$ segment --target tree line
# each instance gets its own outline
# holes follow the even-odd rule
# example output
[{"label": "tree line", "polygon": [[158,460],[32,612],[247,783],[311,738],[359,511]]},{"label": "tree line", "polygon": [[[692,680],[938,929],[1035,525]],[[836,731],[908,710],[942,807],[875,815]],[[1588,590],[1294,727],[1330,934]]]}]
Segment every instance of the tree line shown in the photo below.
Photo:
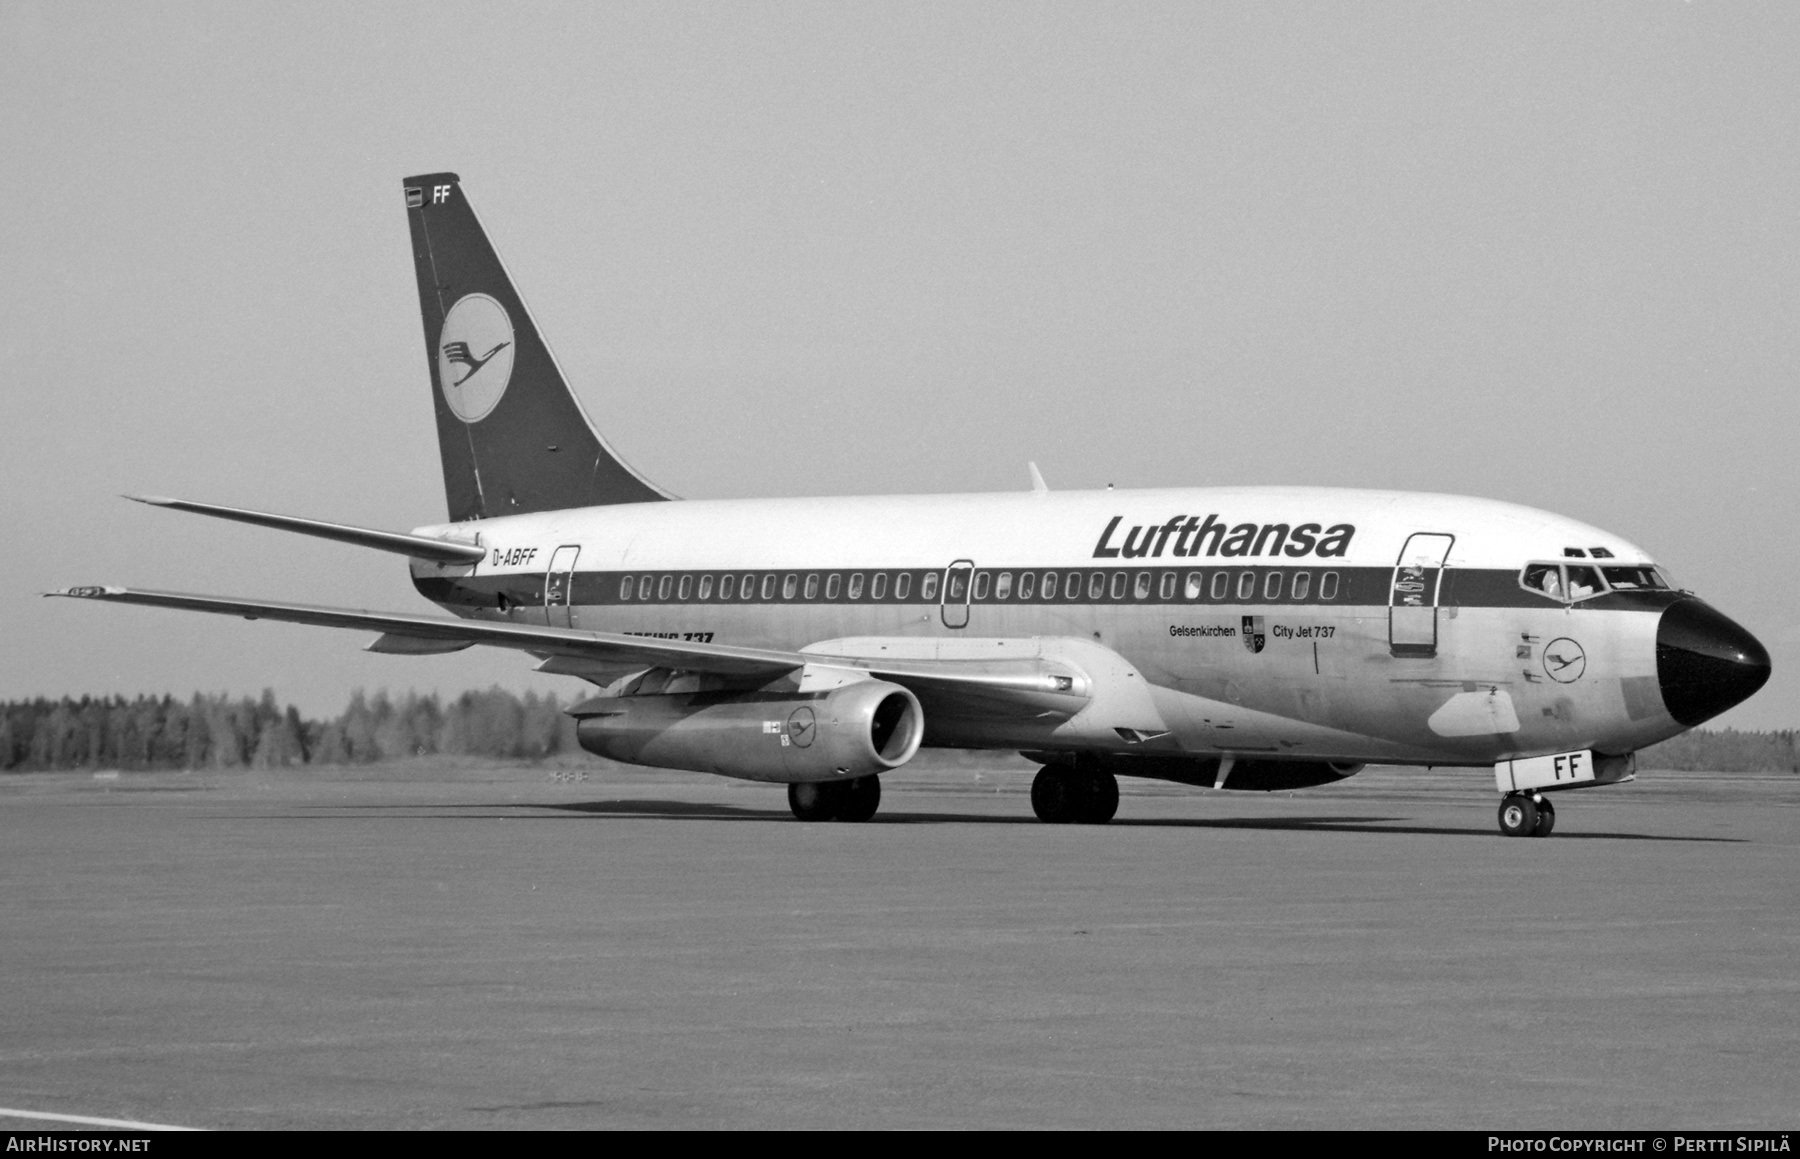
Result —
[{"label": "tree line", "polygon": [[[341,715],[325,720],[306,719],[291,705],[281,706],[270,689],[258,699],[199,693],[183,701],[170,696],[43,698],[0,704],[0,770],[114,769],[129,770],[244,768],[363,764],[436,755],[468,756],[508,760],[537,760],[579,752],[573,722],[554,693],[542,696],[494,688],[464,693],[448,700],[409,692],[395,699],[384,690],[371,697],[358,689]],[[1703,771],[1800,772],[1800,734],[1793,730],[1750,732],[1727,729],[1692,731],[1640,752],[1639,768]]]},{"label": "tree line", "polygon": [[555,695],[518,694],[495,688],[464,693],[445,702],[435,694],[392,697],[383,690],[370,697],[358,689],[341,715],[325,720],[305,719],[293,705],[281,706],[270,689],[258,699],[197,692],[185,701],[169,696],[44,698],[0,705],[0,770],[19,771],[96,768],[130,770],[246,768],[358,764],[434,755],[474,756],[514,760],[537,760],[578,751],[573,724]]},{"label": "tree line", "polygon": [[1789,730],[1749,732],[1732,729],[1713,730],[1697,729],[1640,751],[1637,764],[1643,769],[1738,772],[1800,772],[1800,732]]}]

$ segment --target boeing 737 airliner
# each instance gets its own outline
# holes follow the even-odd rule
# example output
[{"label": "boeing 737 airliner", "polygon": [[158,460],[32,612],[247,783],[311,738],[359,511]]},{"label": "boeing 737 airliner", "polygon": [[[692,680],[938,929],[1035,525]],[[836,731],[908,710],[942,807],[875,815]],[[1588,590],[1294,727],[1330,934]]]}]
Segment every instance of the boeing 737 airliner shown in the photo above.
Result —
[{"label": "boeing 737 airliner", "polygon": [[374,631],[373,651],[423,655],[483,644],[527,652],[541,671],[585,679],[594,693],[571,708],[585,749],[622,761],[786,784],[796,817],[863,822],[878,811],[881,773],[903,766],[924,745],[1016,750],[1041,763],[1031,802],[1044,822],[1107,822],[1117,809],[1119,774],[1229,790],[1263,791],[1329,784],[1373,763],[1491,768],[1500,794],[1500,829],[1510,835],[1548,835],[1556,819],[1549,793],[1632,779],[1635,751],[1708,719],[1751,696],[1770,676],[1770,656],[1748,632],[1693,594],[1675,588],[1645,550],[1599,528],[1513,504],[1433,494],[1260,487],[1052,493],[1033,469],[1034,489],[1013,494],[678,501],[624,464],[591,425],[524,306],[453,173],[404,180],[449,519],[405,534],[163,498],[143,501],[407,555],[415,589],[456,617],[388,614],[102,586],[72,587],[55,595]]}]

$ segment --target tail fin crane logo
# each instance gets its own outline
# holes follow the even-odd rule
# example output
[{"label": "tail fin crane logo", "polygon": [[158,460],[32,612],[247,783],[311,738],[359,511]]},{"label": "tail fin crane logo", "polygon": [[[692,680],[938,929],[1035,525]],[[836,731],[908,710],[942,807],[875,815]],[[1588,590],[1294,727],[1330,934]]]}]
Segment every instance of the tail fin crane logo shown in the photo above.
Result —
[{"label": "tail fin crane logo", "polygon": [[510,342],[503,342],[491,349],[484,355],[479,358],[472,356],[468,343],[461,341],[446,343],[442,349],[445,360],[450,363],[467,365],[470,369],[454,382],[452,386],[460,386],[490,361],[501,350],[509,346]]},{"label": "tail fin crane logo", "polygon": [[485,418],[497,405],[510,382],[517,347],[514,329],[506,309],[488,294],[472,293],[457,300],[447,313],[438,338],[438,374],[440,390],[449,408],[462,422],[473,424]]}]

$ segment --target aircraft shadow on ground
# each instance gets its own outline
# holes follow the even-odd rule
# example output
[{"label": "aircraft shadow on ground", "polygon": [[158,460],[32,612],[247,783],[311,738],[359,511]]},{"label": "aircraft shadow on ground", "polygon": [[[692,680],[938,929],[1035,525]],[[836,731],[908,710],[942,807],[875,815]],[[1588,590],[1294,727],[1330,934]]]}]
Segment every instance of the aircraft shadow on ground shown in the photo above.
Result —
[{"label": "aircraft shadow on ground", "polygon": [[[1117,826],[1190,827],[1220,829],[1286,830],[1375,835],[1422,835],[1473,836],[1485,839],[1500,836],[1495,829],[1487,827],[1459,827],[1389,824],[1403,818],[1381,817],[1350,818],[1338,817],[1281,817],[1267,818],[1137,820],[1114,820],[1111,824]],[[1745,843],[1743,838],[1666,835],[1614,832],[1590,832],[1563,830],[1556,833],[1554,839],[1571,840],[1611,840],[1662,842]]]},{"label": "aircraft shadow on ground", "polygon": [[[787,809],[752,808],[716,803],[655,799],[632,799],[581,802],[409,805],[319,806],[331,812],[401,812],[421,820],[443,815],[444,810],[467,818],[548,819],[602,818],[795,823]],[[1269,817],[1203,818],[1114,818],[1110,828],[1181,828],[1336,833],[1367,835],[1423,835],[1492,838],[1498,835],[1492,828],[1393,824],[1407,820],[1403,817],[1283,816]],[[869,824],[912,824],[1040,825],[1035,816],[906,811],[881,811]],[[1555,835],[1560,840],[1608,840],[1688,843],[1746,843],[1743,838],[1565,830]],[[318,819],[324,814],[310,813],[305,816]],[[541,810],[549,814],[525,812],[521,810]]]}]

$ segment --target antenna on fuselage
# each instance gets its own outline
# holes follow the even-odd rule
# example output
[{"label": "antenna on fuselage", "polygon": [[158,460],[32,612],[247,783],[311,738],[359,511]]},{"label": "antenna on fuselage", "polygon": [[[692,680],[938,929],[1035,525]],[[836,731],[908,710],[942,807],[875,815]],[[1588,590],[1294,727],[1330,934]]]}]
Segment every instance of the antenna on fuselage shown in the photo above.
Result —
[{"label": "antenna on fuselage", "polygon": [[1044,495],[1049,493],[1049,489],[1035,461],[1028,461],[1028,469],[1033,492],[1038,495]]}]

